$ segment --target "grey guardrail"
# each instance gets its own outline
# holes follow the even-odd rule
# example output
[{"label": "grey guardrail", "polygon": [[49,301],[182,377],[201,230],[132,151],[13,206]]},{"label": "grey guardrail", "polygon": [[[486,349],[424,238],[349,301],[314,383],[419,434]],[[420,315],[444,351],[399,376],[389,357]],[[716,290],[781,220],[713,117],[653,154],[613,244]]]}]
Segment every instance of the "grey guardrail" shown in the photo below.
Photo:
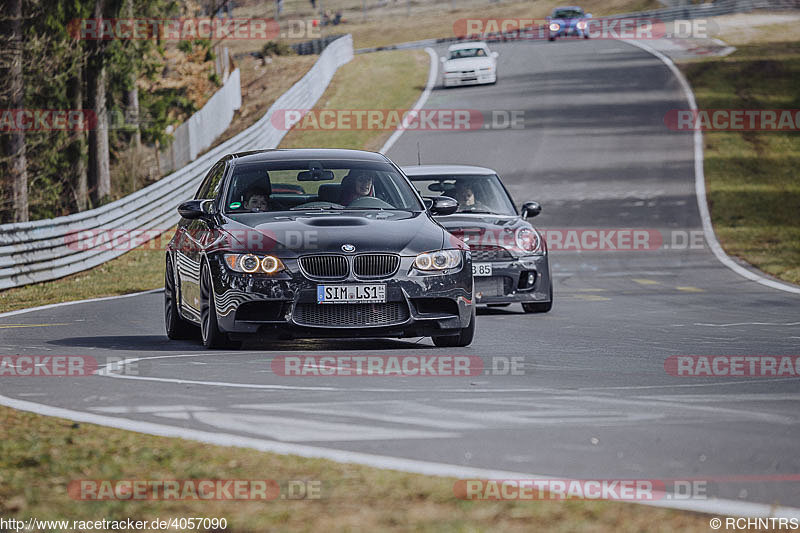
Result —
[{"label": "grey guardrail", "polygon": [[[800,0],[719,0],[712,3],[669,7],[651,10],[597,17],[603,19],[654,19],[663,22],[671,22],[677,20],[685,20],[747,12],[760,9],[783,10],[800,9]],[[488,42],[500,42],[508,40],[521,40],[518,31],[506,33],[499,32],[476,36],[434,38],[383,46],[358,49],[354,52],[358,54],[380,51],[422,48],[446,43],[457,42],[465,40],[473,40],[478,37]],[[533,28],[523,28],[523,30],[539,29],[540,25]]]},{"label": "grey guardrail", "polygon": [[95,209],[67,216],[30,222],[0,225],[0,290],[59,278],[91,268],[124,254],[142,233],[154,238],[170,228],[180,219],[175,209],[181,201],[192,197],[209,167],[225,154],[241,151],[277,147],[288,130],[276,128],[270,121],[274,111],[284,109],[311,109],[324,92],[339,67],[353,59],[353,36],[345,35],[329,45],[306,75],[276,100],[264,116],[256,123],[182,168],[153,184],[130,195]]}]

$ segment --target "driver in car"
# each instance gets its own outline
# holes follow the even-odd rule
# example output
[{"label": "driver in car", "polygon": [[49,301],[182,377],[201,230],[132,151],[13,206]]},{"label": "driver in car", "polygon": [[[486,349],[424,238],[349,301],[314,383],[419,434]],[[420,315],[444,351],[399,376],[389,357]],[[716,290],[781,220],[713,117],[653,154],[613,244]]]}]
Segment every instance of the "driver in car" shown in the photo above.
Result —
[{"label": "driver in car", "polygon": [[363,197],[369,197],[374,196],[373,177],[369,172],[362,172],[352,176],[347,176],[342,183],[342,194],[340,204],[344,205],[348,205],[357,200]]},{"label": "driver in car", "polygon": [[461,184],[457,184],[454,190],[455,199],[459,202],[459,211],[488,211],[489,209],[484,205],[476,200],[473,190],[469,185]]}]

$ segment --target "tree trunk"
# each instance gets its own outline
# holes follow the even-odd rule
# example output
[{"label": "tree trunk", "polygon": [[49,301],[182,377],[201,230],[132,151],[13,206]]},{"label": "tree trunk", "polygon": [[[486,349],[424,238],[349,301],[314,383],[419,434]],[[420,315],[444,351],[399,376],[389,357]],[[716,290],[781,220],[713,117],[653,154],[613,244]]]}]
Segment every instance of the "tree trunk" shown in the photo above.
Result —
[{"label": "tree trunk", "polygon": [[[108,126],[108,119],[106,109],[106,87],[107,77],[105,61],[105,50],[106,46],[103,40],[97,39],[88,41],[89,56],[87,63],[87,107],[95,113],[95,124],[89,131],[89,158],[88,178],[91,196],[95,204],[99,202],[110,194],[110,172]],[[104,0],[95,0],[93,18],[98,19],[103,18]]]},{"label": "tree trunk", "polygon": [[[75,205],[80,212],[88,208],[88,183],[86,161],[86,136],[83,130],[77,130],[73,132],[69,150],[69,155],[72,169],[71,180]],[[70,102],[74,109],[83,109],[83,95],[82,78],[83,64],[79,63],[73,76],[69,81],[68,90]]]},{"label": "tree trunk", "polygon": [[[124,91],[125,117],[126,126],[133,124],[135,128],[132,138],[133,145],[138,149],[141,145],[141,131],[139,113],[139,104],[138,89],[136,85],[137,77],[138,72],[131,72],[128,82],[131,88]],[[130,19],[134,19],[133,0],[126,0],[124,7],[126,17]],[[132,48],[134,53],[138,45],[134,44]]]},{"label": "tree trunk", "polygon": [[125,91],[124,96],[126,109],[125,114],[125,121],[126,125],[134,125],[136,129],[133,133],[132,139],[134,147],[139,148],[141,144],[141,130],[140,125],[138,89],[135,84],[137,76],[133,75],[131,81],[133,85],[132,89]]},{"label": "tree trunk", "polygon": [[[8,43],[0,69],[0,83],[6,84],[7,90],[3,91],[8,97],[7,101],[10,108],[20,110],[24,108],[24,99],[22,61],[22,0],[0,0],[0,33]],[[6,186],[10,193],[14,222],[24,222],[29,220],[27,163],[25,135],[23,131],[12,131],[2,136],[2,149],[6,167],[7,181]]]}]

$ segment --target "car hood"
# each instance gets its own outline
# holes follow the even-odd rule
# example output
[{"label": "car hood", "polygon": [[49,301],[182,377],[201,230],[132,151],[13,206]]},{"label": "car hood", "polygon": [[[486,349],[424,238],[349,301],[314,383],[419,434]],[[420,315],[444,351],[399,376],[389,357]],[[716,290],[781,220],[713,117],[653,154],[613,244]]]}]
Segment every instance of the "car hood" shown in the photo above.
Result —
[{"label": "car hood", "polygon": [[477,244],[490,245],[501,245],[505,243],[514,244],[514,236],[519,229],[532,227],[528,222],[516,215],[506,215],[468,214],[455,214],[435,219],[453,235],[462,240],[468,245],[473,246]]},{"label": "car hood", "polygon": [[488,57],[475,57],[471,58],[448,59],[444,64],[446,70],[450,69],[453,70],[462,70],[475,69],[492,65],[492,60]]},{"label": "car hood", "polygon": [[557,23],[563,26],[569,26],[569,27],[573,26],[583,19],[583,17],[579,17],[577,18],[557,18],[551,19],[550,23]]},{"label": "car hood", "polygon": [[328,212],[303,211],[295,213],[259,213],[235,215],[227,218],[223,228],[235,247],[244,247],[251,252],[271,252],[286,258],[311,253],[342,253],[345,243],[355,247],[354,253],[373,252],[389,252],[404,255],[415,255],[421,252],[441,249],[447,233],[424,212],[390,211],[366,211]]}]

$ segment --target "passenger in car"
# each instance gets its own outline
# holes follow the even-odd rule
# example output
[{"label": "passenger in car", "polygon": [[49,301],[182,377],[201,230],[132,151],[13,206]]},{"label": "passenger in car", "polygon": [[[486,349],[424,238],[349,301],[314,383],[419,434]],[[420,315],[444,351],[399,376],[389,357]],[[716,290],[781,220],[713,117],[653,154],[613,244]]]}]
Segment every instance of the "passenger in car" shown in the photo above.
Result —
[{"label": "passenger in car", "polygon": [[269,192],[265,189],[261,187],[254,187],[247,191],[246,196],[245,208],[254,212],[260,212],[269,211]]}]

